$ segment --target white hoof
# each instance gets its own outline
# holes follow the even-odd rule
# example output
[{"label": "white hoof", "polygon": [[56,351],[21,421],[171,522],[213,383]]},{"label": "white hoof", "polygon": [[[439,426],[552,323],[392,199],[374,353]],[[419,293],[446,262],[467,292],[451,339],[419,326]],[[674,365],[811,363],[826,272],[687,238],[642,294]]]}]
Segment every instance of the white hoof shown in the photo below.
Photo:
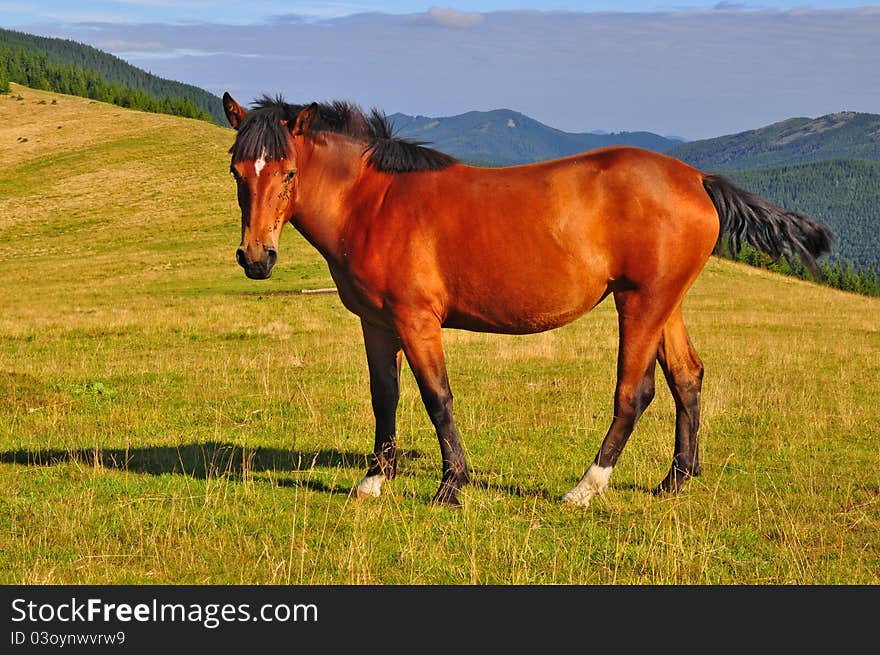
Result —
[{"label": "white hoof", "polygon": [[562,498],[563,503],[575,506],[586,507],[589,505],[590,500],[594,494],[575,487],[564,495]]},{"label": "white hoof", "polygon": [[380,496],[382,483],[386,480],[384,474],[375,474],[377,475],[365,476],[357,486],[356,489],[356,496],[360,499]]},{"label": "white hoof", "polygon": [[605,491],[607,487],[612,473],[613,467],[601,467],[592,463],[581,480],[576,486],[563,496],[562,500],[564,503],[582,507],[587,507],[592,497]]}]

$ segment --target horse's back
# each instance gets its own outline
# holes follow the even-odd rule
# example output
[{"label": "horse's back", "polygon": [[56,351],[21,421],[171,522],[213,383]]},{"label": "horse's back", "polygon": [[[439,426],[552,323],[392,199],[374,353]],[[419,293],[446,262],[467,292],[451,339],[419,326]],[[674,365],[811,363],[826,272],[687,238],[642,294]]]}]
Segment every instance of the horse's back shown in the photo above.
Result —
[{"label": "horse's back", "polygon": [[704,173],[679,160],[663,154],[627,146],[614,146],[582,154],[579,160],[597,172],[585,175],[579,190],[583,198],[595,194],[602,198],[590,213],[594,239],[600,233],[604,251],[609,254],[612,278],[624,277],[638,284],[646,284],[649,278],[688,275],[694,267],[702,268],[716,243],[720,226],[716,210],[703,185]]},{"label": "horse's back", "polygon": [[633,272],[633,263],[646,264],[653,258],[683,249],[705,260],[717,240],[719,224],[714,205],[703,187],[704,173],[672,157],[635,147],[613,146],[536,164],[487,170],[462,169],[454,186],[459,212],[448,217],[457,238],[450,234],[450,242],[472,242],[490,252],[520,253],[520,259],[539,259],[552,268],[553,262],[580,270],[580,276],[605,277],[608,281]]}]

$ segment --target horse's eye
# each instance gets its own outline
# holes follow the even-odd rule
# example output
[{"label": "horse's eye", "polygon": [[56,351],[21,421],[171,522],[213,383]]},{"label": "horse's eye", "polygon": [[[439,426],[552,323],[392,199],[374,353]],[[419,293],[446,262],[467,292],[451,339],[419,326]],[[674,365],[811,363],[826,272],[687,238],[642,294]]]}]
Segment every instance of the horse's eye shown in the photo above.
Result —
[{"label": "horse's eye", "polygon": [[285,183],[289,183],[293,179],[296,174],[296,170],[291,170],[286,173],[283,178],[283,182]]}]

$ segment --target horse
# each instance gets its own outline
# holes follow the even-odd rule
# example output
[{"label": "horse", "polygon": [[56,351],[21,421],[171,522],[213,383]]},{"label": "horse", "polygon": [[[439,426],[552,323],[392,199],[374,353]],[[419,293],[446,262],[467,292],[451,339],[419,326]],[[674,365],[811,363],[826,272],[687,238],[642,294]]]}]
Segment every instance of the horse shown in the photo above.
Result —
[{"label": "horse", "polygon": [[402,355],[406,357],[439,442],[443,473],[433,503],[459,508],[459,493],[471,477],[456,426],[442,339],[443,328],[502,334],[534,334],[569,324],[612,295],[618,315],[618,349],[612,421],[596,455],[577,484],[561,497],[564,503],[582,507],[607,488],[614,467],[639,418],[653,399],[658,361],[676,405],[674,448],[670,469],[654,493],[677,494],[688,479],[701,473],[698,437],[703,366],[683,322],[682,305],[685,295],[724,235],[735,253],[744,241],[777,259],[798,257],[818,277],[816,258],[830,251],[833,235],[825,223],[775,205],[720,176],[702,172],[672,157],[638,148],[613,146],[543,162],[499,168],[473,167],[417,141],[400,138],[383,112],[344,101],[289,104],[281,97],[262,96],[247,111],[225,92],[223,110],[236,135],[229,151],[241,214],[241,241],[235,257],[249,279],[267,279],[276,264],[281,231],[288,222],[324,257],[343,305],[361,320],[375,428],[374,449],[364,476],[354,489],[358,498],[380,496],[383,483],[395,477],[397,466],[396,416]]}]

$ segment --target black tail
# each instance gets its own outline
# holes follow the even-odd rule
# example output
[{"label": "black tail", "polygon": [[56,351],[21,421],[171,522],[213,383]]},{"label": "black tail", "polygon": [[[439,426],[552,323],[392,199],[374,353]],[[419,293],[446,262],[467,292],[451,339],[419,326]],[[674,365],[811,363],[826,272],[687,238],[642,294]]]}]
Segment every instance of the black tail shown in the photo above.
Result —
[{"label": "black tail", "polygon": [[729,235],[732,254],[736,255],[744,241],[777,260],[784,255],[790,260],[795,256],[800,259],[817,280],[823,277],[817,266],[816,258],[831,251],[833,235],[829,227],[822,222],[797,212],[790,211],[774,205],[759,196],[739,188],[726,178],[707,174],[703,180],[703,185],[715,206],[719,216],[721,233]]}]

